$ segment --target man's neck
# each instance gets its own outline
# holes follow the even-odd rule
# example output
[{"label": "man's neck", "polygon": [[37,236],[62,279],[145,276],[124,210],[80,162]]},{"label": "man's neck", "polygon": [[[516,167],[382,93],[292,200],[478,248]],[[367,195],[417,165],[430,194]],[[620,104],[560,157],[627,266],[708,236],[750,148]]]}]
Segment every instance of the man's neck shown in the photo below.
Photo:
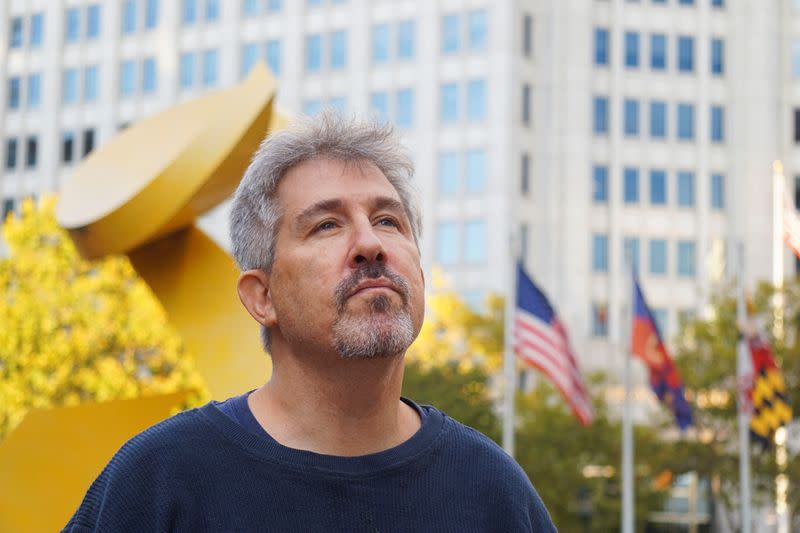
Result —
[{"label": "man's neck", "polygon": [[287,447],[338,456],[357,456],[382,451],[398,445],[410,438],[420,427],[420,419],[415,410],[399,400],[403,374],[403,357],[382,358],[367,360],[336,360],[322,369],[318,363],[302,364],[303,359],[292,356],[277,360],[270,381],[250,395],[249,405],[257,420],[274,439]]}]

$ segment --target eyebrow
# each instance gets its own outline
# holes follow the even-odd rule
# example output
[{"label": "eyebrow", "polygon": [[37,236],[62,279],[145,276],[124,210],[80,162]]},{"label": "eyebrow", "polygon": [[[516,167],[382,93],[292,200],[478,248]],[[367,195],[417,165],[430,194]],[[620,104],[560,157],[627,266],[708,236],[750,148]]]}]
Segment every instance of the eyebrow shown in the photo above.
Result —
[{"label": "eyebrow", "polygon": [[[342,210],[344,207],[344,202],[339,198],[319,201],[304,209],[295,218],[295,227],[302,228],[314,222],[316,218],[323,214]],[[405,213],[405,210],[402,203],[394,198],[386,196],[380,196],[373,199],[371,208],[374,210],[381,210],[383,209]]]}]

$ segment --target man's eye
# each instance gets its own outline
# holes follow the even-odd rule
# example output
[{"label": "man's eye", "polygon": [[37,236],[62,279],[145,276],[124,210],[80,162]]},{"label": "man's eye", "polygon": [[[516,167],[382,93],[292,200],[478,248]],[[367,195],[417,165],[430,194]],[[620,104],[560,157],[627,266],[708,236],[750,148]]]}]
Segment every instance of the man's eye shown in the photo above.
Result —
[{"label": "man's eye", "polygon": [[334,222],[330,221],[326,221],[316,226],[315,231],[324,231],[334,229],[336,226]]},{"label": "man's eye", "polygon": [[399,225],[396,220],[390,217],[385,217],[380,219],[379,218],[378,224],[380,225],[394,227],[399,227]]}]

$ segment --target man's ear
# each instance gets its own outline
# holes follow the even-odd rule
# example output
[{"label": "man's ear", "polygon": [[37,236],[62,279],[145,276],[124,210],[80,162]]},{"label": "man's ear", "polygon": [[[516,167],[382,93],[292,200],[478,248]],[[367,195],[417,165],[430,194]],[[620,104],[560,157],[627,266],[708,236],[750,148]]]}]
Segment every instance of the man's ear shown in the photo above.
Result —
[{"label": "man's ear", "polygon": [[270,276],[262,270],[251,270],[243,271],[240,275],[237,282],[237,288],[240,299],[244,306],[253,318],[259,323],[268,327],[272,326],[276,321],[276,317],[269,290]]}]

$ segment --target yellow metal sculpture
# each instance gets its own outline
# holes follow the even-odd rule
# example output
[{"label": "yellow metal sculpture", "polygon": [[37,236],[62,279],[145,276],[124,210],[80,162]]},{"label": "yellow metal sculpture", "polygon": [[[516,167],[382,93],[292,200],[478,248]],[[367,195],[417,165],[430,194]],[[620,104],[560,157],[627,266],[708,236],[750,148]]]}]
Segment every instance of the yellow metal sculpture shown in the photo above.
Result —
[{"label": "yellow metal sculpture", "polygon": [[[61,225],[68,230],[81,253],[89,259],[118,252],[129,256],[135,269],[151,287],[197,360],[197,368],[206,380],[212,398],[222,399],[258,386],[269,376],[268,359],[259,346],[258,330],[237,299],[235,288],[238,271],[230,256],[194,225],[196,218],[225,200],[235,189],[255,150],[268,131],[282,128],[287,121],[273,110],[276,81],[264,66],[259,64],[242,84],[175,107],[137,123],[94,152],[74,173],[62,190],[56,215]],[[64,525],[91,481],[120,444],[135,433],[165,417],[179,401],[173,396],[30,413],[0,447],[0,531],[54,531]],[[53,506],[53,497],[62,503]]]}]

